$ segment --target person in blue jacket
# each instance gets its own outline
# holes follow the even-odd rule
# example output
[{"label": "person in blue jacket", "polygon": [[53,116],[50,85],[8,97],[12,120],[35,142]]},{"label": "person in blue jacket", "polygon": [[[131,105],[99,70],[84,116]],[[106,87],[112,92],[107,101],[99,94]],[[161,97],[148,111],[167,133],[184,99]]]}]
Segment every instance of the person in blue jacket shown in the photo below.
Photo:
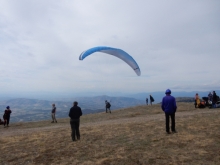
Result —
[{"label": "person in blue jacket", "polygon": [[166,122],[166,131],[169,135],[170,134],[169,119],[171,116],[171,130],[173,133],[177,133],[175,127],[175,113],[177,109],[176,101],[174,97],[172,96],[171,95],[171,90],[169,89],[167,89],[165,93],[166,95],[167,96],[163,97],[161,107],[164,112],[165,112]]}]

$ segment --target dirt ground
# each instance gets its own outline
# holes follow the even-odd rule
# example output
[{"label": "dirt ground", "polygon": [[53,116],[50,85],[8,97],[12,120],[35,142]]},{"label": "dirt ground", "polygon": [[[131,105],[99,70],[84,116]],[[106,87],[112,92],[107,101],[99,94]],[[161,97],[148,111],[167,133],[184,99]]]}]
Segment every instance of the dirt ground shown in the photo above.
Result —
[{"label": "dirt ground", "polygon": [[157,164],[162,165],[166,164],[185,165],[191,164],[212,165],[216,165],[220,164],[220,114],[220,109],[195,109],[191,103],[178,103],[178,109],[176,115],[176,128],[179,133],[167,135],[165,131],[165,118],[164,114],[161,110],[160,105],[146,106],[141,106],[133,107],[112,111],[112,114],[106,113],[91,114],[82,116],[80,128],[81,136],[81,141],[71,142],[71,131],[68,117],[65,119],[58,119],[58,123],[50,123],[50,121],[43,121],[27,123],[12,123],[9,128],[0,127],[1,136],[0,137],[0,146],[1,150],[0,159],[0,165],[19,165],[17,164],[38,165],[67,165],[71,164],[76,165],[89,165],[93,164],[102,165],[140,165]]}]

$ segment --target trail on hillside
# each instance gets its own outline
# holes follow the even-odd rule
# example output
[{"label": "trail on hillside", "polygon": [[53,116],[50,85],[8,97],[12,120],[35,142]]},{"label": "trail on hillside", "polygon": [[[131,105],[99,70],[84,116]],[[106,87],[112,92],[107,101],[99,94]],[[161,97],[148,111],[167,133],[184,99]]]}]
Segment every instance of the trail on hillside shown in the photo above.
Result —
[{"label": "trail on hillside", "polygon": [[[102,121],[98,121],[94,122],[83,123],[80,125],[80,129],[82,129],[85,127],[97,126],[106,125],[122,124],[131,123],[140,123],[152,121],[158,121],[165,120],[164,114],[162,113],[158,114],[156,114],[144,115],[132,117],[125,118],[113,119]],[[25,135],[25,136],[30,133],[41,132],[51,131],[53,130],[54,131],[59,128],[70,128],[69,122],[65,124],[61,125],[45,126],[46,127],[31,128],[19,128],[19,126],[15,126],[6,128],[2,128],[0,129],[2,138],[3,137],[20,135]],[[178,112],[176,114],[176,120],[183,118],[201,114],[206,114],[219,113],[219,109],[214,109],[216,110],[211,109],[211,110],[204,111],[200,111],[196,110],[197,111]]]}]

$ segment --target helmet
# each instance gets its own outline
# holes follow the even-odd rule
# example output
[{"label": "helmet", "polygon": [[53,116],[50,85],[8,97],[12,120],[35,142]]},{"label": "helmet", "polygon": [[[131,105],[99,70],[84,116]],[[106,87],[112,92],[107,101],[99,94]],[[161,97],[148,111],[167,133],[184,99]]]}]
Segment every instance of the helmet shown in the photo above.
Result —
[{"label": "helmet", "polygon": [[165,94],[171,94],[171,90],[169,89],[168,88],[165,92]]}]

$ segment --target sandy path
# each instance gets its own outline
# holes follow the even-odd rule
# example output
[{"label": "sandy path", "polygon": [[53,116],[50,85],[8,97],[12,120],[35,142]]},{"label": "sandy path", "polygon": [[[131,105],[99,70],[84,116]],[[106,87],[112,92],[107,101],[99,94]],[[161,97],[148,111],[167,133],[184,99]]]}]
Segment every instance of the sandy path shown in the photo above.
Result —
[{"label": "sandy path", "polygon": [[[158,121],[165,120],[164,114],[163,113],[161,114],[155,114],[140,116],[126,118],[114,119],[110,120],[93,122],[87,123],[82,123],[80,126],[81,129],[85,127],[98,126],[103,125],[107,125],[112,124],[110,125],[117,124],[136,123],[141,123],[151,121]],[[54,130],[58,128],[68,128],[70,127],[68,123],[66,124],[51,126],[50,126],[35,128],[20,128],[18,129],[19,126],[15,126],[7,128],[4,128],[0,129],[1,133],[1,137],[4,137],[18,135],[25,135],[29,133],[40,132],[44,131],[45,132]],[[188,117],[201,114],[205,114],[220,113],[219,109],[214,109],[216,110],[211,109],[213,110],[205,110],[200,111],[198,110],[194,111],[178,112],[176,114],[176,120],[178,120],[178,118]]]}]

